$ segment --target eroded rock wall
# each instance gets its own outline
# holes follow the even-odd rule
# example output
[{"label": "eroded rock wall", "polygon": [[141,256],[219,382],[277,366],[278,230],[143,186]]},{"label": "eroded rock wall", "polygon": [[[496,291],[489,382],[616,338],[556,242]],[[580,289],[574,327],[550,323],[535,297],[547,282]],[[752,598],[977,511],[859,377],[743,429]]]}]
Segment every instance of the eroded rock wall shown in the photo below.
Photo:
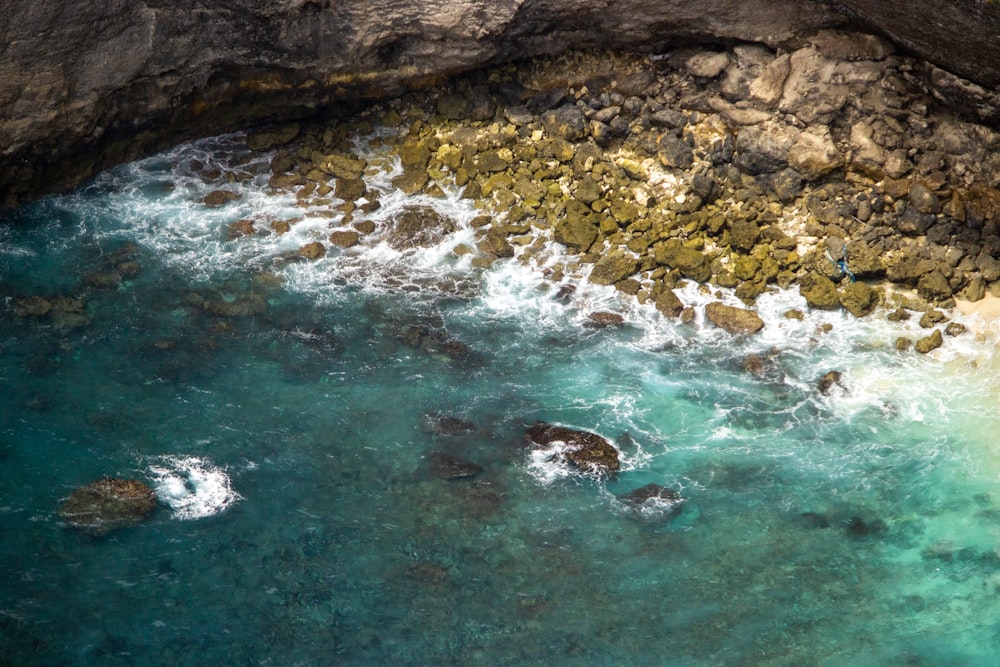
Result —
[{"label": "eroded rock wall", "polygon": [[910,3],[806,0],[621,0],[612,4],[590,0],[190,0],[108,0],[98,3],[75,0],[8,0],[0,17],[0,202],[11,202],[34,193],[76,183],[101,168],[191,136],[240,128],[260,121],[301,116],[351,100],[383,96],[470,68],[516,58],[558,52],[568,47],[609,46],[656,50],[680,40],[760,42],[772,46],[791,45],[818,30],[856,21],[886,32],[902,45],[981,85],[972,85],[941,72],[942,86],[976,113],[988,107],[1000,73],[995,35],[1000,24],[1000,10],[981,0],[930,0],[915,13]]}]

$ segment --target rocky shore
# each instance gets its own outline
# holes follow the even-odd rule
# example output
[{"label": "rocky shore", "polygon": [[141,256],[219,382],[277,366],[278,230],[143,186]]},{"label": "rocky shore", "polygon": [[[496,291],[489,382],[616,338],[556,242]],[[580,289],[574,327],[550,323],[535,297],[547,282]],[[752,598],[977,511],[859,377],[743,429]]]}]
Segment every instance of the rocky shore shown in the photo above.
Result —
[{"label": "rocky shore", "polygon": [[[554,281],[576,274],[654,304],[666,317],[693,317],[673,291],[683,280],[732,289],[748,308],[715,307],[706,319],[736,334],[750,334],[763,324],[751,311],[756,297],[772,286],[797,286],[811,308],[844,309],[860,318],[885,305],[892,318],[908,318],[916,310],[929,335],[916,349],[928,352],[943,332],[957,336],[962,327],[945,328],[956,298],[972,302],[1000,292],[1000,239],[997,222],[1000,133],[944,106],[927,83],[935,68],[898,53],[888,42],[868,34],[822,31],[792,52],[751,43],[717,48],[691,47],[651,56],[582,51],[478,72],[431,91],[406,94],[334,123],[261,129],[249,135],[250,148],[277,151],[272,163],[274,190],[296,192],[303,208],[330,207],[342,218],[327,240],[302,249],[302,256],[315,257],[374,238],[387,238],[396,249],[439,241],[454,223],[417,206],[394,222],[394,229],[380,229],[365,216],[379,206],[362,178],[366,170],[390,167],[366,163],[350,139],[377,126],[395,129],[379,139],[391,148],[402,169],[393,184],[410,195],[459,188],[482,208],[475,247],[456,246],[456,254],[474,253],[478,267],[515,255],[527,263],[554,242],[570,250],[573,259],[545,268]],[[287,220],[265,232],[282,233]]]}]

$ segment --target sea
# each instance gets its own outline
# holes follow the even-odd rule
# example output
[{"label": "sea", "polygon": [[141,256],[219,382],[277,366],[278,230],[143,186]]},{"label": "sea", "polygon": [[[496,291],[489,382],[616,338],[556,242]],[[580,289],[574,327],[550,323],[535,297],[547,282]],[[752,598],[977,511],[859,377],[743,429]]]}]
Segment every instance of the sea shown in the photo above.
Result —
[{"label": "sea", "polygon": [[[766,325],[757,335],[734,336],[706,322],[703,306],[715,300],[742,306],[730,291],[688,283],[675,291],[695,317],[672,320],[621,291],[587,282],[588,267],[552,243],[524,242],[515,255],[486,265],[454,249],[474,246],[476,216],[495,215],[446,185],[441,195],[405,195],[390,184],[401,168],[381,141],[385,127],[354,139],[372,166],[365,177],[373,205],[346,217],[336,201],[314,205],[268,188],[271,154],[250,152],[241,133],[198,141],[107,171],[72,193],[52,195],[0,215],[0,663],[11,665],[769,665],[1000,665],[1000,358],[996,323],[954,314],[968,329],[928,355],[896,350],[896,338],[925,336],[917,321],[889,322],[884,309],[860,319],[841,311],[810,311],[796,289],[768,291],[754,305]],[[98,535],[67,525],[58,508],[74,489],[107,476],[141,480],[156,491],[159,507],[141,524]],[[604,475],[583,471],[528,441],[525,430],[540,421],[603,435],[620,451],[621,471]],[[454,221],[455,230],[429,247],[394,249],[382,232],[402,210],[427,206]],[[345,250],[326,238],[364,219],[376,227]],[[629,501],[628,494],[652,483],[672,490],[680,499]],[[45,314],[19,311],[27,296],[65,304]],[[213,209],[202,199],[219,188],[239,197]],[[303,260],[298,248],[318,240],[326,256]],[[621,326],[595,326],[592,313],[618,313]],[[255,235],[233,233],[232,222],[253,219]],[[285,234],[269,231],[269,221],[294,220]],[[832,370],[841,379],[820,389],[820,380]]]}]

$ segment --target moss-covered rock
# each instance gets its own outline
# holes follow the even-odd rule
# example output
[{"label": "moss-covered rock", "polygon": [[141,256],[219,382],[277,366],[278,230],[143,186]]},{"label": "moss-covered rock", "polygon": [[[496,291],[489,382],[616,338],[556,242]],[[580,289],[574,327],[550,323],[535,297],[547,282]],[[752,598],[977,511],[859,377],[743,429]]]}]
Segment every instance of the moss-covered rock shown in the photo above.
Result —
[{"label": "moss-covered rock", "polygon": [[840,296],[834,283],[828,278],[816,273],[811,273],[804,277],[800,289],[800,293],[806,300],[810,307],[826,310],[832,310],[840,307]]},{"label": "moss-covered rock", "polygon": [[754,312],[749,310],[727,305],[720,302],[713,302],[706,305],[705,310],[706,318],[715,325],[733,334],[749,334],[757,332],[764,327],[764,321]]},{"label": "moss-covered rock", "polygon": [[926,354],[940,347],[943,343],[943,338],[940,329],[936,329],[928,336],[920,339],[914,344],[914,349],[921,354]]},{"label": "moss-covered rock", "polygon": [[155,493],[149,486],[137,480],[106,477],[95,482],[79,487],[61,504],[59,512],[61,518],[70,526],[81,529],[96,535],[102,535],[114,529],[137,525],[153,512],[157,504]]},{"label": "moss-covered rock", "polygon": [[604,255],[594,264],[589,280],[595,284],[604,285],[612,285],[631,276],[638,270],[639,264],[638,259],[615,250]]},{"label": "moss-covered rock", "polygon": [[856,317],[862,317],[868,315],[875,309],[879,302],[879,294],[877,290],[862,282],[854,282],[849,284],[840,291],[840,303],[846,310]]}]

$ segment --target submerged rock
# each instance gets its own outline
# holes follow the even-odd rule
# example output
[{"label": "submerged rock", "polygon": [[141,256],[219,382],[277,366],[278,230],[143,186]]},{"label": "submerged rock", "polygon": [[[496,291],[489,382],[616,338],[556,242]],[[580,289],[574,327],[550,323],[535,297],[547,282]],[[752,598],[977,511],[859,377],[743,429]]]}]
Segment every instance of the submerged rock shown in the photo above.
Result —
[{"label": "submerged rock", "polygon": [[421,421],[422,429],[426,432],[440,435],[451,436],[475,430],[476,426],[473,422],[468,421],[452,415],[437,413],[424,414]]},{"label": "submerged rock", "polygon": [[390,246],[397,250],[402,250],[418,247],[428,247],[438,244],[448,235],[456,231],[457,227],[456,223],[450,218],[441,214],[431,207],[427,206],[413,206],[407,208],[393,219],[386,239]]},{"label": "submerged rock", "polygon": [[147,485],[137,480],[106,477],[90,484],[80,487],[73,491],[60,507],[59,513],[69,526],[85,530],[96,535],[103,535],[115,529],[137,525],[155,509],[157,502],[155,492]]},{"label": "submerged rock", "polygon": [[598,328],[617,327],[624,324],[624,317],[619,314],[605,311],[590,312],[587,316],[588,320],[584,325],[593,328]]},{"label": "submerged rock", "polygon": [[832,370],[823,375],[818,384],[819,391],[824,395],[829,395],[834,386],[838,386],[842,389],[846,389],[842,383],[842,373],[836,370]]},{"label": "submerged rock", "polygon": [[527,429],[527,436],[536,446],[557,449],[556,456],[586,471],[599,474],[617,471],[620,467],[619,452],[607,439],[595,433],[539,422]]},{"label": "submerged rock", "polygon": [[681,512],[684,500],[678,492],[670,488],[655,483],[651,483],[627,493],[616,496],[619,501],[638,508],[644,507],[655,507],[666,510],[666,519],[671,519]]},{"label": "submerged rock", "polygon": [[483,468],[477,464],[463,460],[447,452],[439,451],[434,451],[428,457],[429,463],[435,475],[440,478],[446,480],[452,480],[472,477],[482,472]]}]

